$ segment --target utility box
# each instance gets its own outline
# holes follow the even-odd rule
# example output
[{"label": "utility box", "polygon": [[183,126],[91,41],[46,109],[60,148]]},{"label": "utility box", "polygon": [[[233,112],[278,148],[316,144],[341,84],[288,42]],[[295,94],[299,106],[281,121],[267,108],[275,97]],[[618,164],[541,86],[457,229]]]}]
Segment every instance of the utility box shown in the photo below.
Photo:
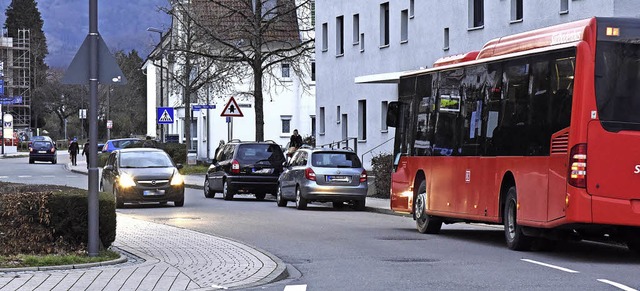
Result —
[{"label": "utility box", "polygon": [[197,163],[197,156],[196,151],[190,150],[187,154],[187,164],[190,165],[196,165]]}]

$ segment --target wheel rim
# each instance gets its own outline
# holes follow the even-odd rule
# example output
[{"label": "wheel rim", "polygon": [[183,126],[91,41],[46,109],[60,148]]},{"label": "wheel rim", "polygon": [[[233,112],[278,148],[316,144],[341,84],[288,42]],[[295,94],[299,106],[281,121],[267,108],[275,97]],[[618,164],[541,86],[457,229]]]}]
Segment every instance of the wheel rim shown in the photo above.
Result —
[{"label": "wheel rim", "polygon": [[226,198],[228,194],[228,187],[226,182],[227,181],[223,182],[223,194]]},{"label": "wheel rim", "polygon": [[276,199],[278,203],[281,203],[282,201],[281,192],[281,188],[279,187],[277,188]]},{"label": "wheel rim", "polygon": [[301,201],[301,198],[300,191],[297,187],[296,192],[296,205],[299,206]]},{"label": "wheel rim", "polygon": [[416,220],[422,221],[426,219],[425,208],[426,210],[426,193],[421,193],[417,195],[416,201],[415,212]]},{"label": "wheel rim", "polygon": [[507,231],[508,235],[511,240],[515,238],[516,220],[515,206],[514,208],[515,203],[512,199],[508,204],[507,223]]},{"label": "wheel rim", "polygon": [[205,178],[204,187],[204,192],[205,196],[209,194],[209,183],[208,178]]}]

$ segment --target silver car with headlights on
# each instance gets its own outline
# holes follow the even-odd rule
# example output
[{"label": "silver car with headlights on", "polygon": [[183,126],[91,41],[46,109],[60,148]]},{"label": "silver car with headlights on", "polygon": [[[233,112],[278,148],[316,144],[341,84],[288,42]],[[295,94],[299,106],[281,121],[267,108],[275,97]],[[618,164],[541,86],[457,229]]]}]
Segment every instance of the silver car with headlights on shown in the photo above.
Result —
[{"label": "silver car with headlights on", "polygon": [[357,210],[364,210],[367,192],[367,173],[356,153],[349,150],[316,148],[318,149],[302,148],[295,152],[290,161],[286,163],[286,168],[279,178],[276,198],[278,206],[285,207],[289,201],[295,201],[297,209],[306,209],[308,202],[332,202],[334,208],[341,208],[345,203],[349,203]]}]

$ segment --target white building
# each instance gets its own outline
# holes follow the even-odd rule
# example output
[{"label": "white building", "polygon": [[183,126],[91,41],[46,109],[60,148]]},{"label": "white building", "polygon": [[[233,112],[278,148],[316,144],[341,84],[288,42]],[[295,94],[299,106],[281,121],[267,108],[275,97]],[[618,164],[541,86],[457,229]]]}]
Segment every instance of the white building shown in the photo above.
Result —
[{"label": "white building", "polygon": [[[232,89],[221,93],[206,85],[197,92],[197,101],[191,104],[192,114],[191,136],[192,140],[192,149],[196,151],[198,160],[211,160],[220,140],[226,141],[230,139],[255,140],[255,107],[254,98],[246,95],[253,90],[251,76],[245,79],[234,80]],[[293,69],[294,64],[280,63],[272,67],[270,74],[265,74],[264,85],[264,139],[274,141],[283,146],[287,144],[294,129],[298,130],[303,137],[315,134],[315,83],[312,79],[312,61],[309,59],[297,66],[303,67],[304,76],[298,76]],[[161,131],[157,123],[156,107],[174,107],[174,124],[164,126],[164,135],[177,136],[180,142],[184,142],[184,126],[185,112],[181,94],[172,80],[171,76],[180,64],[170,60],[168,50],[161,50],[171,46],[171,34],[163,37],[160,45],[150,54],[143,67],[146,71],[147,79],[147,135],[161,140]],[[228,119],[220,115],[232,96],[238,104],[244,117],[233,117],[232,122],[228,123]],[[215,109],[195,109],[193,105],[215,105]],[[172,33],[182,33],[174,26]],[[300,35],[307,38],[314,36]],[[159,103],[163,98],[163,106]]]},{"label": "white building", "polygon": [[[349,1],[328,0],[316,2],[316,66],[317,84],[316,88],[317,139],[318,145],[349,139],[349,147],[353,147],[356,139],[358,155],[364,156],[363,161],[368,168],[372,155],[384,152],[392,152],[394,130],[386,126],[385,118],[387,102],[397,100],[397,74],[386,74],[430,67],[439,58],[481,49],[486,42],[494,38],[561,23],[597,16],[640,17],[640,1],[616,0],[579,1],[575,0],[538,0],[534,1],[512,0],[505,1],[461,0],[436,1],[432,0],[403,0],[385,1],[355,0]],[[356,84],[356,78],[360,81],[388,81],[382,84]]]}]

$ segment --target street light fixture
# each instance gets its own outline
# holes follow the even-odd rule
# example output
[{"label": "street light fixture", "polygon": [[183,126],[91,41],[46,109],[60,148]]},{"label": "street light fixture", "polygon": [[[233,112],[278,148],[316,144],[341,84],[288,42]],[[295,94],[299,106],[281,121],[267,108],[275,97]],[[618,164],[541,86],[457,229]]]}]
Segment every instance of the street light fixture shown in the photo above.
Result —
[{"label": "street light fixture", "polygon": [[[111,122],[110,121],[110,97],[112,89],[110,83],[108,87],[107,102],[107,123]],[[111,79],[112,83],[117,83],[121,82],[122,78],[121,76],[118,76]],[[109,140],[111,139],[110,134],[111,126],[107,125],[107,140]]]},{"label": "street light fixture", "polygon": [[[159,43],[160,51],[160,58],[159,56],[160,62],[160,107],[164,107],[164,99],[163,97],[164,93],[163,82],[164,84],[163,78],[164,80],[163,71],[164,71],[163,62],[164,57],[163,54],[162,42],[163,38],[163,30],[156,28],[152,27],[148,27],[147,31],[159,33],[160,35]],[[163,142],[165,141],[164,136],[164,124],[160,124],[160,141]]]}]

